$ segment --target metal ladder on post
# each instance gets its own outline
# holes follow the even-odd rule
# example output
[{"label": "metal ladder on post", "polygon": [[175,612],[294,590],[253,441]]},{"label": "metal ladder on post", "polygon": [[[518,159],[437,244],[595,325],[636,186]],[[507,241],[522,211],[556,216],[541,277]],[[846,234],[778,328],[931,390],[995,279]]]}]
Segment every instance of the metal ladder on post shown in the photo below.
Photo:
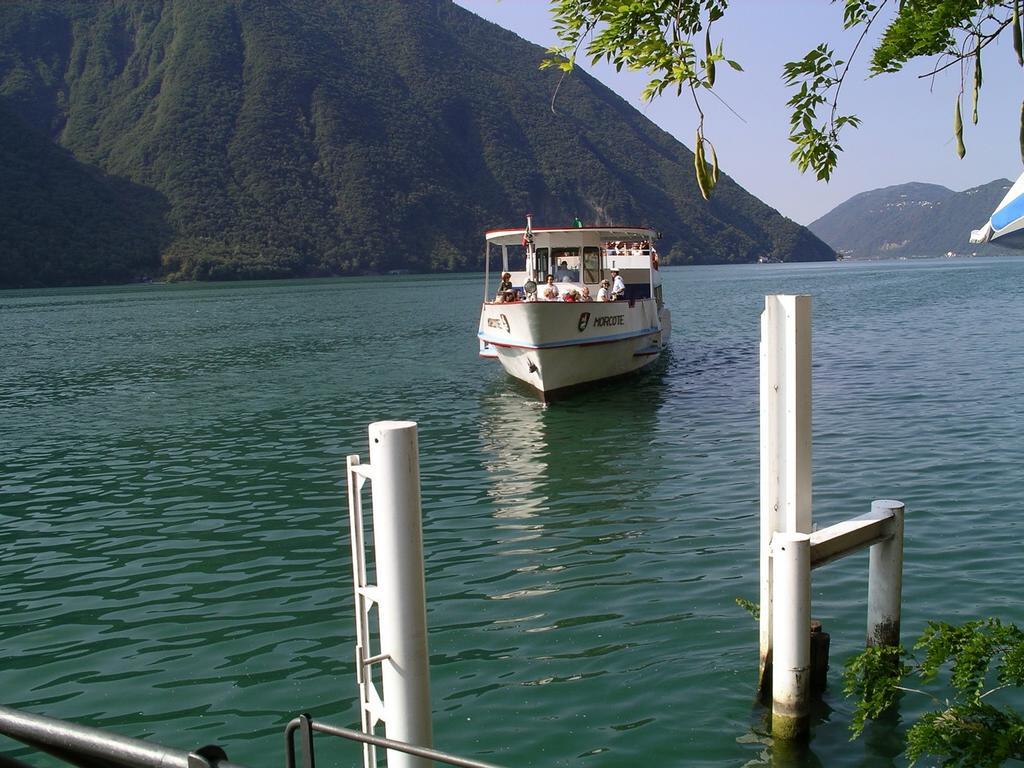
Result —
[{"label": "metal ladder on post", "polygon": [[[373,654],[371,650],[370,623],[370,613],[378,603],[376,587],[367,583],[366,559],[363,518],[362,490],[366,480],[372,480],[371,465],[360,464],[359,455],[349,455],[347,459],[347,480],[352,568],[355,600],[356,643],[355,654],[356,671],[359,694],[360,722],[363,733],[373,735],[378,723],[385,721],[384,703],[373,681],[373,665],[378,664],[389,657],[385,654]],[[363,749],[364,768],[376,768],[376,746],[364,742]]]}]

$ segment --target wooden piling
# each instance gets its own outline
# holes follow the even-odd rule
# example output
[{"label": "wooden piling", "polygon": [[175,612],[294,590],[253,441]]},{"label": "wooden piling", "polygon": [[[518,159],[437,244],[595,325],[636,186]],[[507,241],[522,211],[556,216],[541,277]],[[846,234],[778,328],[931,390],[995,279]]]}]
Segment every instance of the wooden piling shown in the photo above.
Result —
[{"label": "wooden piling", "polygon": [[821,622],[812,619],[810,629],[810,664],[811,668],[810,689],[812,699],[820,699],[827,686],[827,674],[829,667],[830,635],[823,631]]}]

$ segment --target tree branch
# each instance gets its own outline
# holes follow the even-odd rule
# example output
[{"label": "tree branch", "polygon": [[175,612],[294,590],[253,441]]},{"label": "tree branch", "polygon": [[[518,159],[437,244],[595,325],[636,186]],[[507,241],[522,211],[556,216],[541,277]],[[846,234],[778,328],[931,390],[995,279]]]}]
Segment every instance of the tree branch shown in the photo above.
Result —
[{"label": "tree branch", "polygon": [[945,64],[936,68],[931,71],[917,76],[920,79],[933,76],[958,63],[963,61],[976,54],[990,43],[1010,24],[1010,20],[1001,21],[999,28],[995,32],[988,35],[982,35],[978,34],[978,39],[983,40],[970,51],[963,51],[953,59]]},{"label": "tree branch", "polygon": [[883,0],[877,7],[869,20],[866,21],[856,43],[847,58],[843,71],[836,80],[836,88],[834,96],[832,100],[832,106],[830,116],[830,123],[834,134],[835,130],[835,120],[838,107],[839,93],[854,58],[861,44],[865,38],[871,26],[878,17],[882,10],[890,0]]}]

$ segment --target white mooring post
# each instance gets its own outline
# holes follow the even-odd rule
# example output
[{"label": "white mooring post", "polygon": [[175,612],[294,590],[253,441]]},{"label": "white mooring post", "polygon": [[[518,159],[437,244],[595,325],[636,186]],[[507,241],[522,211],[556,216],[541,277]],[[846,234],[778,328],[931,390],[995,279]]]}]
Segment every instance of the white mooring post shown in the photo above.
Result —
[{"label": "white mooring post", "polygon": [[774,586],[778,598],[772,604],[774,635],[772,673],[772,705],[771,730],[774,738],[793,739],[801,736],[809,730],[810,700],[810,536],[804,533],[781,532],[774,536],[772,544]]},{"label": "white mooring post", "polygon": [[807,295],[767,295],[761,320],[760,381],[760,656],[758,684],[759,699],[768,701],[772,667],[772,578],[771,541],[776,532],[811,533],[811,297]]},{"label": "white mooring post", "polygon": [[[374,552],[383,697],[383,715],[386,737],[429,748],[433,746],[429,684],[425,584],[422,536],[420,485],[416,422],[380,421],[369,425],[371,490]],[[387,754],[389,768],[423,768],[432,765],[432,761],[391,750]]]},{"label": "white mooring post", "polygon": [[892,536],[871,546],[869,557],[868,617],[866,645],[871,646],[898,646],[900,641],[901,599],[903,554],[904,503],[893,500],[877,500],[872,503],[871,513],[881,516],[890,513],[893,517]]},{"label": "white mooring post", "polygon": [[874,501],[870,512],[812,532],[811,465],[811,343],[810,296],[768,295],[762,321],[760,396],[761,410],[760,635],[759,700],[772,705],[771,735],[780,740],[803,739],[809,732],[811,685],[811,570],[864,548],[870,548],[867,645],[899,645],[901,598],[904,503],[895,500]]}]

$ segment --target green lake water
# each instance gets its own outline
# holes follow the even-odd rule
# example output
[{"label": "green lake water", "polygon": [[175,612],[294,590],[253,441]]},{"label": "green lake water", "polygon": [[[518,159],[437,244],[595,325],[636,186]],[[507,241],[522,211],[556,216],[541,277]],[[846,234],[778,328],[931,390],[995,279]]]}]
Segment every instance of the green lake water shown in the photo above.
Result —
[{"label": "green lake water", "polygon": [[[414,419],[419,433],[435,741],[437,748],[509,766],[903,766],[901,730],[926,701],[904,700],[903,716],[848,742],[851,707],[838,682],[841,664],[864,643],[867,555],[861,554],[814,572],[813,613],[833,636],[830,684],[806,754],[775,752],[754,699],[758,629],[734,598],[758,599],[758,320],[767,292],[813,295],[814,519],[820,527],[868,511],[872,498],[897,498],[907,503],[903,640],[912,640],[930,618],[957,621],[992,614],[1020,623],[1024,560],[1018,554],[1024,513],[1024,259],[1015,258],[665,269],[665,298],[673,312],[673,348],[652,370],[544,408],[476,352],[480,275],[0,292],[0,703],[186,749],[213,742],[251,768],[283,765],[283,725],[301,710],[339,726],[356,724],[352,598],[344,478],[345,455],[368,457],[367,424],[380,419]],[[322,765],[357,765],[361,750],[348,742],[317,741]]]}]

